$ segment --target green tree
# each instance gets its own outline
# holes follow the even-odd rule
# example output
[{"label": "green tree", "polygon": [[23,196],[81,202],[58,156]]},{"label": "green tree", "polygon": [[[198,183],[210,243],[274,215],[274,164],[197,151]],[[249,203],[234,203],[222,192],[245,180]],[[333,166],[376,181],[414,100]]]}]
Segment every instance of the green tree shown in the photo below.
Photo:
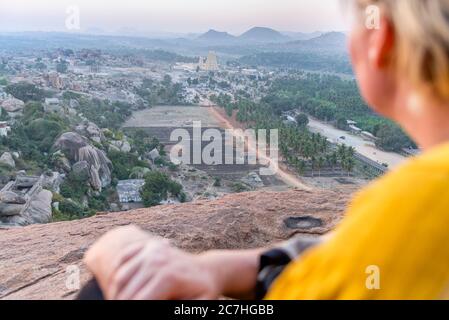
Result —
[{"label": "green tree", "polygon": [[337,119],[336,123],[336,127],[341,130],[346,130],[348,129],[348,125],[346,119],[341,117]]},{"label": "green tree", "polygon": [[89,190],[89,187],[87,182],[89,177],[85,176],[75,175],[72,171],[62,184],[60,189],[60,193],[63,197],[68,198],[79,201],[85,196],[86,196]]},{"label": "green tree", "polygon": [[144,161],[140,161],[136,155],[131,153],[126,153],[118,151],[112,150],[108,153],[108,157],[111,161],[113,165],[113,176],[119,180],[124,180],[129,179],[133,168],[138,167],[149,167]]},{"label": "green tree", "polygon": [[20,83],[10,84],[5,88],[5,92],[10,94],[16,98],[25,102],[34,101],[43,101],[49,95],[44,90],[40,89],[33,84],[25,82],[18,82]]},{"label": "green tree", "polygon": [[296,121],[299,127],[301,128],[305,128],[309,123],[309,118],[303,112],[296,117]]},{"label": "green tree", "polygon": [[74,201],[68,200],[63,200],[59,205],[59,210],[62,216],[56,216],[57,220],[68,220],[79,219],[84,217],[87,215],[86,212],[82,206],[78,203]]},{"label": "green tree", "polygon": [[44,152],[48,152],[54,143],[57,137],[62,133],[63,129],[61,125],[57,122],[44,119],[37,119],[32,121],[29,125],[25,126],[25,131],[30,140],[35,142],[40,150]]},{"label": "green tree", "polygon": [[400,128],[394,125],[390,124],[384,124],[380,125],[377,131],[377,136],[378,140],[376,142],[376,146],[386,151],[399,152],[404,148],[413,147],[414,144],[411,141],[404,133]]},{"label": "green tree", "polygon": [[141,195],[145,206],[150,207],[159,205],[162,200],[167,200],[170,194],[179,198],[181,202],[185,201],[185,195],[180,184],[170,179],[170,178],[167,174],[157,171],[152,171],[146,175],[145,179],[145,183],[141,191]]}]

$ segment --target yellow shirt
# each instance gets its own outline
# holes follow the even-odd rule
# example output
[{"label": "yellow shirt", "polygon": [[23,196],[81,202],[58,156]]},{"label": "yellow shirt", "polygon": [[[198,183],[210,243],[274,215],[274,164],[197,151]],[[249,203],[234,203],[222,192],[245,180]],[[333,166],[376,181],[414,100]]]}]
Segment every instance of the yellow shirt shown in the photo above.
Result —
[{"label": "yellow shirt", "polygon": [[267,295],[267,299],[436,299],[448,297],[449,290],[449,143],[438,147],[420,156],[410,160],[398,169],[378,180],[360,192],[349,207],[346,217],[329,240],[323,244],[308,251],[300,259],[290,264],[275,282]]}]

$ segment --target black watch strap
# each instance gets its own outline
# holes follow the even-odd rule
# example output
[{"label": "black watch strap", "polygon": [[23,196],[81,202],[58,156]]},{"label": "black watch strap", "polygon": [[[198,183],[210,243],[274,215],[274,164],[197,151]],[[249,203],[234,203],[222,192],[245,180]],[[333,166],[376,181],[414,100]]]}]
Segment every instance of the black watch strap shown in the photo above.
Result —
[{"label": "black watch strap", "polygon": [[268,251],[261,255],[260,260],[259,272],[256,287],[256,299],[260,300],[265,297],[271,286],[278,277],[284,270],[288,264],[297,259],[308,249],[320,243],[321,242],[320,238],[302,237],[298,237],[289,241],[278,247]]}]

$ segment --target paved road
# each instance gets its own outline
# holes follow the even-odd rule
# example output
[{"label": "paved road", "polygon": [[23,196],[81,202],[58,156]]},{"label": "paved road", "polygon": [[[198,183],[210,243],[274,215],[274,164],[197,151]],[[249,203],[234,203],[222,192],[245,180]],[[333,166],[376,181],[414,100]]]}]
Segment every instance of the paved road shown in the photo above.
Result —
[{"label": "paved road", "polygon": [[[394,168],[406,160],[406,157],[396,153],[389,152],[385,152],[375,147],[374,143],[365,140],[359,136],[353,135],[345,131],[337,129],[330,125],[321,122],[309,117],[309,127],[311,131],[319,133],[325,136],[333,143],[342,144],[342,143],[355,148],[357,152],[370,159],[380,164],[386,163],[390,168]],[[344,135],[345,139],[341,139]]]}]

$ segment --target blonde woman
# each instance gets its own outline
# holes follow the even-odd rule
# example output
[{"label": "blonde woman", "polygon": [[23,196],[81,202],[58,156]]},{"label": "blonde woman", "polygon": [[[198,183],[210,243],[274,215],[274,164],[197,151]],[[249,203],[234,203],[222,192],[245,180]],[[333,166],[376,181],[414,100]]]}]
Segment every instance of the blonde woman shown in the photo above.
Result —
[{"label": "blonde woman", "polygon": [[[356,197],[348,208],[346,218],[331,237],[318,244],[312,241],[292,242],[270,250],[206,252],[200,255],[192,255],[172,247],[166,242],[151,238],[136,228],[119,229],[107,235],[88,252],[86,261],[107,299],[215,299],[222,295],[239,298],[262,297],[269,299],[441,299],[449,296],[449,0],[353,0],[358,16],[350,34],[350,51],[354,68],[363,97],[376,111],[400,124],[423,150],[423,154],[410,160],[406,164],[367,187]],[[380,10],[379,25],[369,29],[365,23],[365,8],[375,4]]]}]

